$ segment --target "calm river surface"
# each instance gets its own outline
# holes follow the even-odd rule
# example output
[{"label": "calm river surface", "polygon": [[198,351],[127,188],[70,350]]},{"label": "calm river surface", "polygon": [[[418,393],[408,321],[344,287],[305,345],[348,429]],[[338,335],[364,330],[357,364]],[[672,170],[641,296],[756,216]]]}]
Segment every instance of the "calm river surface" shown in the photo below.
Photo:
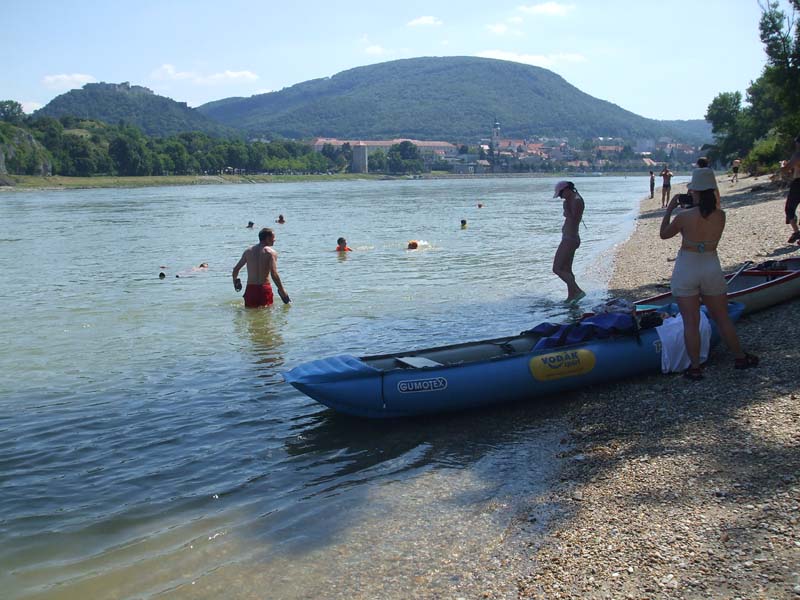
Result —
[{"label": "calm river surface", "polygon": [[[520,503],[544,488],[554,473],[563,429],[556,400],[422,420],[379,423],[338,416],[283,383],[281,373],[304,361],[340,353],[371,354],[517,333],[542,321],[571,318],[561,302],[566,287],[549,272],[562,221],[560,201],[551,199],[554,179],[494,179],[371,181],[1,193],[0,198],[0,329],[3,338],[0,359],[0,587],[4,597],[91,598],[243,598],[412,597],[458,587],[460,572],[503,535]],[[588,296],[583,308],[605,299],[610,249],[629,234],[648,177],[575,179],[588,205],[575,270]],[[294,304],[246,311],[231,284],[230,270],[263,225],[275,227],[280,273]],[[355,251],[343,257],[332,251],[340,234]],[[421,240],[418,251],[405,250],[409,239]],[[202,261],[210,264],[207,272],[192,272]],[[273,223],[280,212],[287,224]]]}]

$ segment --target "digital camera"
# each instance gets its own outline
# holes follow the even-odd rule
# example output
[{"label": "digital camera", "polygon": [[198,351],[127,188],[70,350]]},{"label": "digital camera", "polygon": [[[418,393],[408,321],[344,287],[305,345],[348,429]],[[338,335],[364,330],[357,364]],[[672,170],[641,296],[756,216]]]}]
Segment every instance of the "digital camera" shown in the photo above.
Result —
[{"label": "digital camera", "polygon": [[691,193],[686,193],[682,194],[678,194],[678,203],[681,208],[691,208],[694,203],[693,197]]}]

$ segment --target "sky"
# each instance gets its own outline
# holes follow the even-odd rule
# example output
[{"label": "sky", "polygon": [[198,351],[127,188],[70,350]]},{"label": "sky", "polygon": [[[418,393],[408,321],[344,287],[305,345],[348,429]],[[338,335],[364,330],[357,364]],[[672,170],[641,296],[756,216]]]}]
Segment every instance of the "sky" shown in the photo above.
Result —
[{"label": "sky", "polygon": [[[0,0],[2,31],[0,43],[0,100],[17,100],[29,114],[58,95],[91,82],[130,82],[194,107],[213,100],[269,92],[364,65],[424,56],[477,56],[513,61],[548,68],[582,91],[640,115],[656,119],[702,119],[709,104],[720,92],[744,91],[761,73],[766,59],[757,29],[761,11],[758,0],[673,0],[667,3],[647,0],[457,1],[332,2],[328,0],[276,1],[138,0],[132,3],[115,0],[42,0],[34,3]],[[785,13],[791,14],[786,0],[780,0]]]}]

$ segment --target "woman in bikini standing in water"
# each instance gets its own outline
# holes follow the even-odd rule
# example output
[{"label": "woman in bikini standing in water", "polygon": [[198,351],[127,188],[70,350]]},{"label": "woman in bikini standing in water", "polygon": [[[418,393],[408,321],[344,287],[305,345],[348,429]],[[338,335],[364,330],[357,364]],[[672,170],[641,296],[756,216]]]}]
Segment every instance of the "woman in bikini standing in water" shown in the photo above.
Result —
[{"label": "woman in bikini standing in water", "polygon": [[[725,226],[725,212],[717,207],[717,197],[713,188],[693,193],[700,200],[698,205],[681,211],[671,221],[672,213],[678,205],[679,195],[675,195],[668,204],[660,226],[660,239],[669,239],[680,233],[682,237],[681,247],[676,259],[671,280],[671,290],[680,310],[684,327],[684,340],[691,363],[684,375],[691,380],[698,380],[703,378],[700,362],[700,305],[702,300],[718,328],[720,335],[735,356],[735,369],[744,369],[758,365],[758,358],[743,351],[733,323],[729,316],[727,306],[727,286],[717,253],[717,247]],[[693,190],[700,186],[694,175],[689,188]]]},{"label": "woman in bikini standing in water", "polygon": [[553,272],[566,283],[568,290],[567,302],[574,305],[585,296],[585,292],[580,288],[576,282],[572,267],[575,253],[580,245],[579,227],[585,207],[584,200],[577,191],[573,183],[568,181],[560,181],[555,185],[554,198],[558,197],[563,199],[563,212],[565,220],[562,229],[562,238],[555,255],[553,265]]}]

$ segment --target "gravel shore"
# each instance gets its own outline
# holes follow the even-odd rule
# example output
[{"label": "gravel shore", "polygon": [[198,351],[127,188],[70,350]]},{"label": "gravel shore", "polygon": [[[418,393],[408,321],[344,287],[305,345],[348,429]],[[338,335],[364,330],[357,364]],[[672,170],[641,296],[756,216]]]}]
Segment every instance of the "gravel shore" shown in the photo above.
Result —
[{"label": "gravel shore", "polygon": [[[800,353],[794,328],[800,317],[799,300],[748,317],[736,325],[745,348],[761,357],[761,366],[747,371],[734,371],[732,355],[722,346],[712,352],[704,381],[691,382],[678,375],[656,375],[582,391],[566,399],[572,439],[566,440],[561,481],[544,497],[532,499],[529,513],[509,535],[497,561],[518,574],[515,594],[488,585],[482,597],[564,598],[800,598],[800,387],[797,381]],[[731,271],[747,260],[761,261],[799,254],[800,248],[786,244],[791,229],[783,221],[784,190],[764,179],[743,178],[734,185],[719,180],[728,223],[718,251],[724,268]],[[659,189],[656,198],[643,200],[636,228],[630,239],[618,247],[610,287],[614,295],[637,299],[666,290],[680,239],[661,241],[657,235],[662,213]],[[547,522],[543,530],[527,532],[528,523]]]}]

